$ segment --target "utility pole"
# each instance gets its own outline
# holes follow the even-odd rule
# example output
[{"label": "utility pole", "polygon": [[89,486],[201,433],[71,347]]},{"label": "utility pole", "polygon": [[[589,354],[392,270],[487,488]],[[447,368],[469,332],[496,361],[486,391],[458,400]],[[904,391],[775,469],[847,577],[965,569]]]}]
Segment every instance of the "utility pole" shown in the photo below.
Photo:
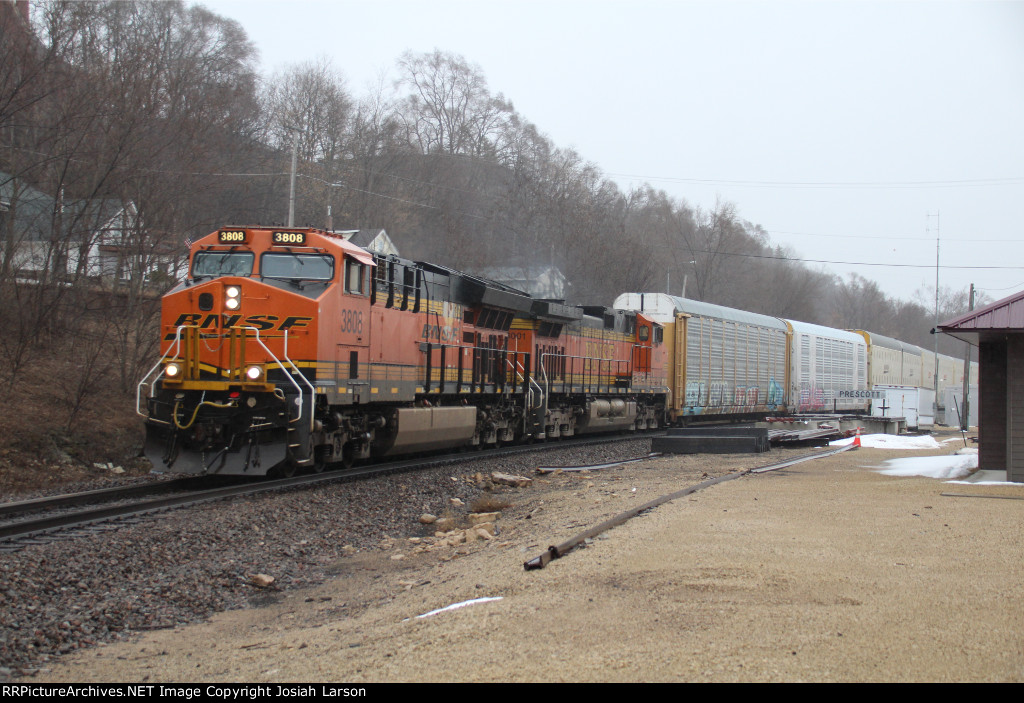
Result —
[{"label": "utility pole", "polygon": [[[961,429],[965,431],[969,429],[970,408],[969,402],[971,360],[971,345],[969,342],[965,344],[965,350],[963,390],[963,398],[960,422]],[[973,283],[970,285],[969,302],[969,311],[973,311],[975,300],[975,287]]]},{"label": "utility pole", "polygon": [[291,168],[288,225],[289,228],[294,227],[295,191],[297,163],[297,153],[300,130],[297,128],[290,128],[293,132],[293,144]]},{"label": "utility pole", "polygon": [[[681,297],[685,299],[686,297],[686,291],[688,278],[688,274],[684,273]],[[697,264],[696,260],[690,260],[688,264],[693,265]]]},{"label": "utility pole", "polygon": [[[934,215],[937,221],[936,228],[936,271],[935,288],[934,329],[937,329],[939,322],[939,314],[938,310],[939,300],[940,243],[940,213],[938,212]],[[935,333],[933,341],[934,366],[933,381],[933,424],[937,421],[938,399],[938,383],[939,361],[937,346],[938,344],[938,334]],[[926,212],[926,234],[928,230],[929,219],[932,215]]]}]

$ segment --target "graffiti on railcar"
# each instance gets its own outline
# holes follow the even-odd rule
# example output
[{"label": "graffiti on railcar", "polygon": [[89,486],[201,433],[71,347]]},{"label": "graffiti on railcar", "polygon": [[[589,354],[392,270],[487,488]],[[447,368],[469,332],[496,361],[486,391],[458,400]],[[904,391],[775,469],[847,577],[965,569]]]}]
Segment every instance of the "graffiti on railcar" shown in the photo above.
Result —
[{"label": "graffiti on railcar", "polygon": [[773,377],[768,384],[767,393],[763,393],[763,389],[757,385],[733,387],[729,382],[713,382],[709,383],[694,381],[688,382],[685,387],[684,404],[689,407],[759,407],[763,399],[765,405],[771,407],[783,405],[785,401],[783,388]]},{"label": "graffiti on railcar", "polygon": [[706,388],[704,382],[699,382],[691,381],[686,384],[685,393],[685,405],[691,407],[704,405],[704,401],[706,397]]},{"label": "graffiti on railcar", "polygon": [[708,401],[708,405],[715,407],[723,405],[723,400],[729,396],[728,391],[728,384],[724,382],[712,382],[710,385],[710,392]]},{"label": "graffiti on railcar", "polygon": [[815,387],[806,388],[800,389],[800,404],[803,408],[808,406],[818,408],[825,407],[825,390]]}]

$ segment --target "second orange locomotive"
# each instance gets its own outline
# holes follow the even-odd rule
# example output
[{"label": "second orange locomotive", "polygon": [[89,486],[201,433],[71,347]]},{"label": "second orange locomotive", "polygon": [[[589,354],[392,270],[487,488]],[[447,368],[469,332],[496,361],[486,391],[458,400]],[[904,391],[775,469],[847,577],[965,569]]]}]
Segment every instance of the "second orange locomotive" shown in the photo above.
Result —
[{"label": "second orange locomotive", "polygon": [[147,455],[157,468],[181,473],[255,475],[313,469],[367,457],[612,430],[655,427],[664,416],[668,390],[662,327],[640,313],[596,307],[570,307],[556,301],[534,300],[515,289],[436,265],[371,254],[335,234],[313,229],[228,227],[200,239],[191,247],[189,277],[163,298],[161,359],[140,386],[139,409],[147,418]]}]

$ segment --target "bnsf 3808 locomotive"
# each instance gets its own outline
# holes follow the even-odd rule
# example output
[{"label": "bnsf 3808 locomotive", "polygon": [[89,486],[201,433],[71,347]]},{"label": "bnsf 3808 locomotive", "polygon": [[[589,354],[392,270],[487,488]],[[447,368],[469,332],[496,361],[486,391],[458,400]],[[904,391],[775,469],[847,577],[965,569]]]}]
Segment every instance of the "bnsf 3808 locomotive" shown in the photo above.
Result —
[{"label": "bnsf 3808 locomotive", "polygon": [[162,358],[139,386],[138,410],[147,417],[146,454],[156,467],[181,473],[255,475],[313,469],[368,457],[604,431],[654,427],[665,417],[668,389],[663,327],[641,313],[534,300],[517,290],[439,266],[371,254],[332,233],[312,229],[231,227],[212,233],[192,245],[188,278],[164,297],[161,318]]}]

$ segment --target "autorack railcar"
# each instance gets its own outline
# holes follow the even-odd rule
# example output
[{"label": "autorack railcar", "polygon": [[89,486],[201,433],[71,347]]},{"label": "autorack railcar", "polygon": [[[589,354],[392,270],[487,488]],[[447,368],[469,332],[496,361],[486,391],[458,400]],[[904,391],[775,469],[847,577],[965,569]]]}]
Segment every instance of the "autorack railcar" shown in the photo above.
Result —
[{"label": "autorack railcar", "polygon": [[659,293],[624,293],[616,298],[613,307],[635,311],[665,325],[671,396],[668,418],[670,422],[685,422],[699,416],[726,416],[736,418],[755,418],[788,411],[787,390],[790,386],[790,332],[784,321],[777,318]]},{"label": "autorack railcar", "polygon": [[858,334],[798,321],[783,320],[790,332],[791,392],[793,411],[799,413],[844,412],[850,413],[867,412],[869,400],[858,392],[868,389],[868,363],[867,345]]}]

